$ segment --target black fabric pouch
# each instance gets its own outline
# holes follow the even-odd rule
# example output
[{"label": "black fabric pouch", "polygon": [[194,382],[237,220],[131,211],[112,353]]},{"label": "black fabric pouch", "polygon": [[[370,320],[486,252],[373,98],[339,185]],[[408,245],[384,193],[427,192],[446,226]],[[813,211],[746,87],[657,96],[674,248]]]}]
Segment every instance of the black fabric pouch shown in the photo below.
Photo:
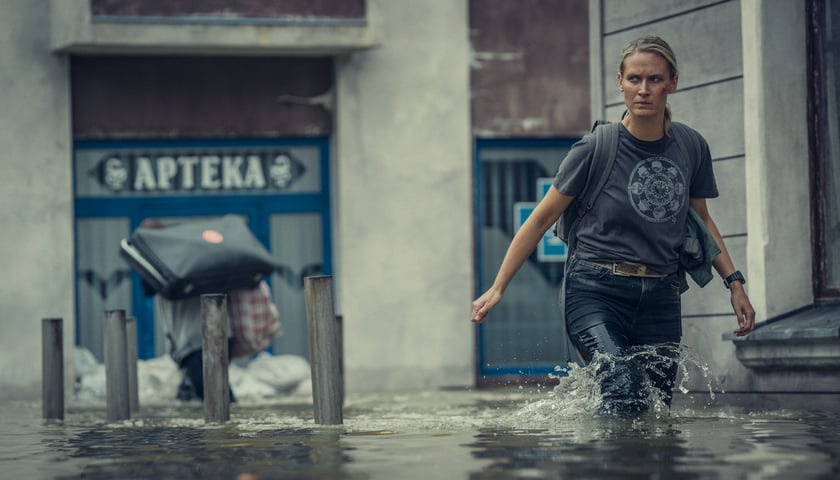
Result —
[{"label": "black fabric pouch", "polygon": [[161,228],[137,228],[129,238],[121,241],[120,254],[140,276],[146,289],[171,300],[211,293],[227,293],[235,289],[255,287],[261,280],[272,273],[276,267],[275,260],[248,228],[244,218],[232,215],[178,223]]}]

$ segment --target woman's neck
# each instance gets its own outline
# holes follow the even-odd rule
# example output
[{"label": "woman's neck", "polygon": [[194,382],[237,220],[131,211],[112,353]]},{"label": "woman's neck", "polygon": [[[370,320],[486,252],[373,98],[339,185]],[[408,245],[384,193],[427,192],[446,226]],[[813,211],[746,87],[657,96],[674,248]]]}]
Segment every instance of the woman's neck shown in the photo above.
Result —
[{"label": "woman's neck", "polygon": [[655,141],[660,139],[665,135],[664,126],[664,115],[660,116],[642,118],[634,117],[629,114],[622,119],[622,123],[627,130],[635,137],[640,140],[647,141]]}]

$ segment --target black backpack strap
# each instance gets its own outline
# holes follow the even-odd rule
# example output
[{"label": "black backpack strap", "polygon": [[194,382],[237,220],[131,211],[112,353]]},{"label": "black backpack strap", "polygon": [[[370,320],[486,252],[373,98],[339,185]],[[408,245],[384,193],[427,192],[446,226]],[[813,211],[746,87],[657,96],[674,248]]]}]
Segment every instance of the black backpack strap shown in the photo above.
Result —
[{"label": "black backpack strap", "polygon": [[[560,288],[559,308],[561,317],[565,319],[566,281],[570,260],[576,246],[576,233],[581,220],[592,207],[598,195],[601,191],[609,177],[615,161],[618,147],[619,124],[602,121],[597,121],[593,127],[595,135],[595,147],[583,192],[573,201],[577,204],[577,214],[568,230],[568,257],[565,263],[563,279]],[[582,357],[568,335],[566,335],[566,344],[569,355],[567,360],[576,362],[580,364],[584,363]],[[561,324],[565,327],[565,320]]]},{"label": "black backpack strap", "polygon": [[[591,209],[594,204],[595,200],[602,190],[606,182],[609,177],[615,161],[618,145],[618,141],[619,123],[610,123],[596,128],[596,147],[585,190],[582,206],[578,213],[578,217],[581,218]],[[591,180],[595,173],[600,173],[597,183],[591,184]],[[589,187],[594,184],[594,188]]]},{"label": "black backpack strap", "polygon": [[670,130],[673,135],[682,154],[686,155],[687,165],[692,165],[690,160],[695,159],[695,166],[702,156],[702,146],[698,134],[691,128],[679,122],[672,122]]},{"label": "black backpack strap", "polygon": [[618,146],[619,124],[600,121],[595,123],[593,128],[595,135],[595,149],[585,185],[577,209],[577,217],[574,221],[568,233],[569,245],[569,252],[573,252],[576,242],[576,231],[579,224],[582,219],[594,205],[596,199],[602,190],[609,177],[615,161]]}]

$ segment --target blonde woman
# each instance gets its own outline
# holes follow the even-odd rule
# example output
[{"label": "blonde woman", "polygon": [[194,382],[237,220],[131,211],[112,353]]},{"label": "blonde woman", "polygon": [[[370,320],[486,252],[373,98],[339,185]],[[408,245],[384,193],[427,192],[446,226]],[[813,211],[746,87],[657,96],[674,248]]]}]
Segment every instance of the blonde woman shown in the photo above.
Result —
[{"label": "blonde woman", "polygon": [[[634,40],[623,50],[618,67],[618,88],[623,94],[627,111],[618,126],[618,147],[614,164],[607,181],[593,205],[576,227],[575,247],[566,269],[564,310],[567,332],[587,364],[598,353],[610,355],[612,362],[601,362],[602,414],[625,417],[638,415],[650,407],[650,385],[665,403],[670,404],[677,371],[678,347],[682,335],[680,287],[684,274],[680,268],[680,255],[690,206],[697,214],[721,250],[711,263],[729,289],[737,323],[736,335],[745,335],[754,329],[755,312],[744,289],[745,278],[734,266],[718,230],[707,209],[706,199],[718,196],[708,144],[694,129],[687,129],[699,141],[701,155],[682,155],[673,134],[667,96],[677,90],[678,74],[676,58],[670,46],[660,37],[646,36]],[[492,286],[473,303],[471,322],[481,323],[491,309],[500,302],[509,283],[544,235],[582,192],[594,152],[594,135],[589,134],[574,145],[560,164],[553,185],[512,240]]]}]

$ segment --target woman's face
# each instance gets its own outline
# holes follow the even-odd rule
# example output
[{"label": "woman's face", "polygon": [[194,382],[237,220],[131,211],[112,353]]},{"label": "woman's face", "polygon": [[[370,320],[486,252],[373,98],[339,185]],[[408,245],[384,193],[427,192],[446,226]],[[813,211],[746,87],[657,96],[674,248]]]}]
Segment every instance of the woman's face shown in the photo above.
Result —
[{"label": "woman's face", "polygon": [[677,75],[672,78],[668,62],[659,53],[645,52],[636,52],[625,57],[623,64],[623,72],[618,75],[619,90],[623,92],[626,108],[631,115],[637,117],[655,117],[663,115],[666,107],[668,94],[676,90],[677,82]]}]

